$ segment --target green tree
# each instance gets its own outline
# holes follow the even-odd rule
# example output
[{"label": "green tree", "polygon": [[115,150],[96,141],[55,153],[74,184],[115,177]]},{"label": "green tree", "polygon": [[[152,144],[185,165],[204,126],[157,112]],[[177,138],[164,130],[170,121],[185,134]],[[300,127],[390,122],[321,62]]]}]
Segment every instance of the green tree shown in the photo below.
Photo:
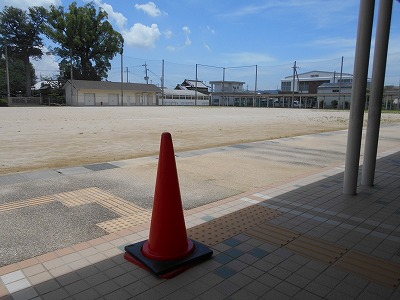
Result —
[{"label": "green tree", "polygon": [[123,38],[121,34],[114,30],[112,26],[107,20],[108,16],[106,12],[102,10],[97,11],[93,4],[89,3],[82,7],[78,7],[75,1],[69,7],[69,11],[66,12],[63,7],[59,7],[51,6],[44,31],[47,36],[60,46],[53,48],[57,55],[61,57],[60,68],[62,76],[66,79],[70,78],[70,69],[72,61],[73,75],[73,79],[96,80],[100,80],[107,77],[107,72],[111,67],[110,60],[117,54],[122,52],[123,46]]},{"label": "green tree", "polygon": [[41,36],[42,30],[42,24],[44,20],[44,15],[46,11],[43,7],[30,7],[28,12],[18,8],[6,6],[0,14],[0,43],[3,45],[7,45],[10,59],[14,58],[22,60],[25,68],[23,73],[25,74],[25,89],[27,97],[31,95],[32,77],[32,66],[30,62],[30,57],[35,58],[40,58],[43,54],[41,49],[43,45]]},{"label": "green tree", "polygon": [[[26,87],[25,80],[25,70],[26,68],[24,64],[23,60],[15,57],[9,57],[9,72],[10,88],[10,92],[11,96],[14,96],[20,94],[24,91]],[[5,64],[5,59],[1,57],[0,62],[0,98],[7,96],[7,86]],[[31,82],[35,82],[36,80],[34,69],[30,62],[29,66]]]}]

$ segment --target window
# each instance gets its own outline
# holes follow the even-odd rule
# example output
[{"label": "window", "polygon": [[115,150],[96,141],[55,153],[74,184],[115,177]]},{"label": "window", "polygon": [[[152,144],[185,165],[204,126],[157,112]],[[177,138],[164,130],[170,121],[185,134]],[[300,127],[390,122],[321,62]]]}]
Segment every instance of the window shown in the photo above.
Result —
[{"label": "window", "polygon": [[339,91],[339,89],[334,89],[333,88],[332,93],[338,93]]},{"label": "window", "polygon": [[309,86],[308,82],[300,82],[299,85],[299,91],[302,92],[308,92],[309,90]]},{"label": "window", "polygon": [[283,81],[281,83],[281,90],[284,91],[290,91],[291,89],[291,82]]}]

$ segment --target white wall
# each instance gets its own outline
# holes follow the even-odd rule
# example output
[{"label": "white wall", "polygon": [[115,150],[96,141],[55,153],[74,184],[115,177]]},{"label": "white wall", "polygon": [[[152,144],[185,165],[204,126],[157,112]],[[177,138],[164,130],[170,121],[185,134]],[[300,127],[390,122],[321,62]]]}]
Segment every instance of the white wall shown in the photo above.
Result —
[{"label": "white wall", "polygon": [[[85,101],[85,94],[95,94],[93,106],[120,106],[122,100],[124,106],[152,106],[157,105],[157,97],[156,93],[145,92],[135,91],[124,91],[123,98],[121,96],[121,91],[116,91],[112,90],[108,91],[93,90],[89,89],[73,90],[73,100],[71,105],[71,90],[67,86],[66,91],[66,100],[67,105],[80,106],[86,106]],[[86,99],[91,98],[87,95]],[[76,100],[76,99],[78,100],[78,105]]]},{"label": "white wall", "polygon": [[199,99],[195,101],[194,99],[165,99],[158,105],[173,106],[195,106],[193,105],[202,106],[208,106],[209,104],[209,100],[199,100]]}]

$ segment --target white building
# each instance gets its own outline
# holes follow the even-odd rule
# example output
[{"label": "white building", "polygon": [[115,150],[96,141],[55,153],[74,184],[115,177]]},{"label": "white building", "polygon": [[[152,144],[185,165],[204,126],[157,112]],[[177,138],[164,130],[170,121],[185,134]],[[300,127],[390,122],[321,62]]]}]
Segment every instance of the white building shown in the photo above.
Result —
[{"label": "white building", "polygon": [[210,103],[210,97],[205,94],[191,90],[164,89],[163,95],[159,94],[159,105],[166,105],[187,106],[191,106],[195,105],[202,106],[208,106]]},{"label": "white building", "polygon": [[324,83],[318,87],[318,95],[317,99],[321,108],[337,108],[337,104],[342,109],[349,108],[350,101],[351,99],[352,83]]},{"label": "white building", "polygon": [[[313,94],[317,94],[318,88],[321,85],[325,83],[340,83],[338,82],[347,83],[351,83],[353,79],[353,75],[348,73],[343,73],[320,71],[312,71],[300,74],[299,74],[293,79],[293,75],[287,76],[281,80],[281,92],[291,92]],[[292,88],[294,83],[294,89]]]},{"label": "white building", "polygon": [[[235,100],[240,102],[241,95],[245,94],[244,93],[243,86],[246,82],[234,81],[210,81],[211,89],[211,105],[231,106],[235,105]],[[245,95],[248,96],[248,94]]]},{"label": "white building", "polygon": [[135,106],[147,106],[158,105],[157,96],[161,91],[158,87],[152,84],[127,83],[111,82],[78,80],[72,80],[72,86],[70,80],[64,85],[66,101],[66,105],[77,106]]}]

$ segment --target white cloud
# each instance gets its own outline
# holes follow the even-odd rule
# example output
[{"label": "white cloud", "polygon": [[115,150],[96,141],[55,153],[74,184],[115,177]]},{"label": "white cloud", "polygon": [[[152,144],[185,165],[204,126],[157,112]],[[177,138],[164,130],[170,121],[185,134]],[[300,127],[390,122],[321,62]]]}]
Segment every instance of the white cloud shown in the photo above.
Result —
[{"label": "white cloud", "polygon": [[170,30],[166,30],[165,32],[164,30],[164,35],[166,39],[168,39],[172,38],[173,34],[174,33]]},{"label": "white cloud", "polygon": [[176,47],[172,46],[168,46],[167,45],[166,50],[169,51],[173,52],[177,50]]},{"label": "white cloud", "polygon": [[[147,26],[140,23],[134,24],[131,28],[127,29],[127,19],[122,13],[116,12],[110,4],[104,3],[100,0],[94,0],[94,3],[107,12],[111,20],[115,22],[119,28],[120,33],[123,35],[125,45],[128,45],[145,48],[154,48],[161,35],[160,31],[157,24],[152,24],[151,26]],[[85,0],[87,2],[91,0]]]},{"label": "white cloud", "polygon": [[331,37],[333,38],[326,38],[315,40],[311,42],[311,46],[319,46],[330,47],[335,46],[335,47],[339,46],[343,48],[346,48],[351,47],[353,50],[356,44],[356,40],[357,39],[353,38]]},{"label": "white cloud", "polygon": [[354,7],[358,3],[355,1],[347,1],[325,0],[323,6],[320,0],[304,0],[300,1],[296,0],[287,0],[285,1],[263,1],[259,4],[253,4],[249,0],[245,6],[237,6],[231,11],[225,12],[219,15],[220,17],[235,18],[240,18],[255,15],[264,16],[262,15],[274,14],[278,12],[283,13],[295,13],[298,20],[305,18],[319,27],[324,27],[328,25],[343,23],[357,19],[351,12]]},{"label": "white cloud", "polygon": [[57,56],[52,55],[46,47],[42,47],[42,50],[44,54],[41,59],[36,60],[32,59],[31,58],[31,63],[32,63],[35,69],[36,76],[37,76],[40,81],[40,76],[50,77],[59,73],[59,66],[57,60]]},{"label": "white cloud", "polygon": [[207,30],[213,34],[215,34],[215,30],[213,29],[209,26],[205,27],[207,28]]},{"label": "white cloud", "polygon": [[116,12],[115,12],[113,8],[110,4],[106,3],[102,3],[102,1],[100,0],[95,0],[94,3],[96,3],[98,6],[106,11],[110,19],[112,19],[117,25],[120,29],[126,28],[125,27],[127,23],[127,19],[122,13]]},{"label": "white cloud", "polygon": [[139,47],[150,48],[154,48],[157,41],[161,35],[157,24],[153,24],[149,27],[144,25],[140,23],[137,23],[128,30],[124,30],[122,33],[126,44]]},{"label": "white cloud", "polygon": [[0,7],[2,11],[4,6],[11,6],[23,9],[28,9],[28,7],[35,6],[41,6],[48,7],[52,4],[56,5],[54,6],[61,5],[61,0],[37,0],[32,3],[32,0],[3,0],[1,5],[0,3]]},{"label": "white cloud", "polygon": [[206,43],[204,43],[204,47],[210,52],[211,52],[211,50],[210,46]]},{"label": "white cloud", "polygon": [[227,62],[228,64],[241,65],[247,64],[251,65],[260,64],[267,64],[275,62],[276,60],[272,57],[268,55],[264,54],[248,52],[241,52],[237,53],[229,53],[225,54],[226,59],[227,57]]},{"label": "white cloud", "polygon": [[[143,11],[149,15],[153,17],[157,17],[162,15],[163,13],[156,5],[154,2],[149,2],[145,4],[135,4],[135,8]],[[166,14],[165,12],[164,14]]]},{"label": "white cloud", "polygon": [[191,41],[189,36],[191,33],[190,28],[188,26],[184,26],[182,29],[184,32],[186,36],[185,46],[186,44],[186,46],[190,46],[191,45]]}]

